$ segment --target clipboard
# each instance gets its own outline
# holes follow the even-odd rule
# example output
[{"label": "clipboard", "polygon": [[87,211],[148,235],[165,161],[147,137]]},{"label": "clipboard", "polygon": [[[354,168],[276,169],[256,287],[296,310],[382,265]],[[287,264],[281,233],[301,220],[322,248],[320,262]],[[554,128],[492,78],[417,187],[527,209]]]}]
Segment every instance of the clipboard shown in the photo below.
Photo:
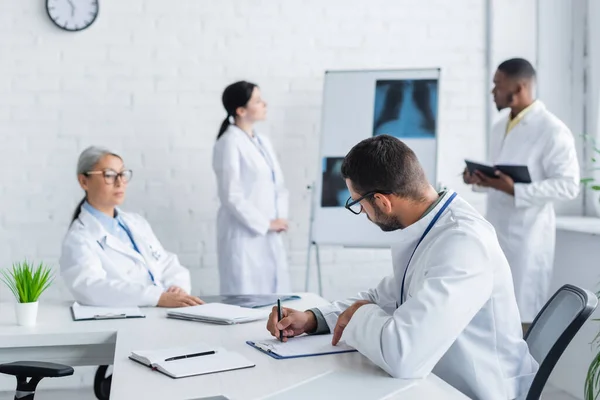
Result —
[{"label": "clipboard", "polygon": [[[145,318],[145,316],[137,307],[131,308],[115,308],[115,312],[100,312],[106,310],[106,308],[81,306],[77,302],[70,306],[71,314],[74,321],[106,320],[111,319],[122,319]],[[88,315],[77,317],[74,307],[85,307]],[[123,311],[125,312],[118,312]]]},{"label": "clipboard", "polygon": [[[342,346],[338,349],[336,349],[331,345],[326,347],[322,346],[318,346],[318,348],[323,349],[333,348],[330,350],[324,350],[312,352],[298,353],[291,355],[282,355],[277,353],[277,351],[273,350],[266,346],[254,341],[246,341],[246,344],[277,360],[310,357],[345,353],[356,352],[358,351],[348,346]],[[325,338],[330,344],[331,336],[333,335],[308,335],[305,337],[318,338]]]}]

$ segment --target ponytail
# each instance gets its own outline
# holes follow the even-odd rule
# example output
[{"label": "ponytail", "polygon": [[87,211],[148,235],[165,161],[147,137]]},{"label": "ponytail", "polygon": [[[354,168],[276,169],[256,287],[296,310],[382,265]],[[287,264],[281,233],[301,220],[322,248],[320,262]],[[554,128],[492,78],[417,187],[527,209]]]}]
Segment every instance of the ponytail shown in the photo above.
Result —
[{"label": "ponytail", "polygon": [[81,208],[87,199],[87,196],[85,196],[79,203],[73,214],[72,220],[71,221],[71,225],[79,217],[81,210]]},{"label": "ponytail", "polygon": [[231,124],[229,117],[226,117],[222,123],[217,136],[217,140],[222,136],[229,127]]},{"label": "ponytail", "polygon": [[245,81],[240,81],[229,85],[225,89],[222,95],[222,102],[226,112],[227,112],[227,116],[221,125],[219,132],[217,136],[217,140],[221,137],[232,123],[234,123],[234,119],[237,115],[238,108],[242,107],[246,107],[252,96],[254,90],[257,86],[256,84]]}]

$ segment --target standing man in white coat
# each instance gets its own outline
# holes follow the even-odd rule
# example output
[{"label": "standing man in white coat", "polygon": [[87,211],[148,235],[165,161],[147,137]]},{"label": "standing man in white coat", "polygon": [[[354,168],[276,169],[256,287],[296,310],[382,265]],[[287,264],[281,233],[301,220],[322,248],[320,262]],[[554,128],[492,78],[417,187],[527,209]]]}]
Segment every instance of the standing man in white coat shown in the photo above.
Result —
[{"label": "standing man in white coat", "polygon": [[404,143],[390,136],[380,135],[363,141],[354,147],[344,159],[342,172],[351,195],[345,206],[354,214],[363,213],[384,231],[403,230],[396,244],[392,246],[393,275],[384,278],[376,288],[360,293],[357,297],[302,312],[287,308],[283,309],[284,318],[278,323],[276,306],[270,316],[266,327],[276,338],[283,329],[284,339],[304,333],[333,333],[333,345],[343,340],[394,377],[408,379],[425,377],[432,372],[471,398],[482,400],[524,398],[538,367],[522,337],[510,269],[498,243],[493,227],[468,204],[454,192],[437,193],[427,180],[415,154]]},{"label": "standing man in white coat", "polygon": [[266,118],[266,105],[256,84],[240,81],[228,86],[223,93],[222,101],[227,114],[217,137],[213,155],[213,168],[216,175],[220,205],[217,217],[217,244],[221,294],[265,294],[289,292],[291,288],[285,249],[281,234],[288,230],[288,194],[281,169],[269,139],[255,132],[253,124]]},{"label": "standing man in white coat", "polygon": [[493,97],[498,110],[509,108],[510,112],[499,120],[492,129],[490,141],[490,152],[492,164],[527,165],[532,180],[531,184],[515,183],[510,177],[498,172],[498,178],[490,178],[480,173],[471,176],[465,169],[464,178],[465,182],[487,190],[487,218],[495,228],[502,248],[509,262],[513,276],[516,295],[524,333],[549,298],[549,287],[552,275],[555,246],[555,219],[554,202],[574,199],[580,192],[580,172],[573,135],[567,126],[545,108],[541,101],[534,98],[535,71],[532,65],[524,59],[517,58],[508,60],[499,65],[494,77]]}]

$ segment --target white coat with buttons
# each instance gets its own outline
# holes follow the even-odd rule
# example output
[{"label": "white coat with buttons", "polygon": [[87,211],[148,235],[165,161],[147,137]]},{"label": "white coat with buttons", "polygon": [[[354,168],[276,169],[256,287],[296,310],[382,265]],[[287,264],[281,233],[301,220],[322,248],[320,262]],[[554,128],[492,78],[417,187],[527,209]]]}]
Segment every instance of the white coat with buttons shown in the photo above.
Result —
[{"label": "white coat with buttons", "polygon": [[285,293],[291,290],[286,254],[281,233],[269,231],[271,221],[278,218],[288,219],[288,192],[285,186],[282,172],[271,143],[267,137],[258,135],[253,139],[241,129],[232,125],[215,143],[213,157],[213,168],[216,174],[220,206],[217,217],[217,244],[221,294],[256,294]]},{"label": "white coat with buttons", "polygon": [[[81,304],[95,306],[156,306],[162,293],[170,286],[178,286],[189,294],[191,290],[189,271],[179,263],[177,256],[165,250],[153,232],[148,222],[139,215],[117,210],[131,234],[140,254],[118,238],[108,233],[97,219],[82,207],[78,218],[74,220],[64,239],[60,261],[61,275],[76,301]],[[155,285],[152,281],[149,271],[153,274]]]},{"label": "white coat with buttons", "polygon": [[500,244],[509,262],[513,276],[517,301],[522,321],[530,324],[550,296],[549,289],[553,268],[555,245],[555,202],[573,199],[580,193],[580,169],[577,157],[573,135],[567,126],[547,110],[542,102],[538,100],[520,122],[506,134],[508,115],[503,118],[493,127],[490,141],[492,161],[493,165],[527,165],[532,180],[531,184],[515,183],[514,196],[494,189],[488,189],[487,208],[486,218],[491,222],[497,233]]},{"label": "white coat with buttons", "polygon": [[[432,372],[470,398],[482,400],[524,399],[538,369],[538,365],[523,338],[509,265],[501,250],[492,226],[460,197],[455,198],[420,244],[410,260],[411,255],[423,233],[451,195],[447,193],[439,204],[428,214],[402,231],[392,247],[393,275],[384,278],[378,286],[355,297],[318,308],[322,313],[329,328],[333,332],[340,314],[358,300],[367,300],[372,303],[361,306],[353,315],[344,330],[341,339],[393,376],[400,379],[420,379]],[[406,271],[404,290],[401,285]]]}]

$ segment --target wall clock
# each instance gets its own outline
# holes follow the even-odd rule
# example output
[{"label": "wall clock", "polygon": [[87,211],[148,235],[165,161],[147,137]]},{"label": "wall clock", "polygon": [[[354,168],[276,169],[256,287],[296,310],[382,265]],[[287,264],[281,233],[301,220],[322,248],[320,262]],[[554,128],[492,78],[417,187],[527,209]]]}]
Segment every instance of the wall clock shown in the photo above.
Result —
[{"label": "wall clock", "polygon": [[64,30],[72,32],[84,30],[94,23],[98,15],[99,9],[98,0],[46,0],[46,9],[49,17],[56,26]]}]

